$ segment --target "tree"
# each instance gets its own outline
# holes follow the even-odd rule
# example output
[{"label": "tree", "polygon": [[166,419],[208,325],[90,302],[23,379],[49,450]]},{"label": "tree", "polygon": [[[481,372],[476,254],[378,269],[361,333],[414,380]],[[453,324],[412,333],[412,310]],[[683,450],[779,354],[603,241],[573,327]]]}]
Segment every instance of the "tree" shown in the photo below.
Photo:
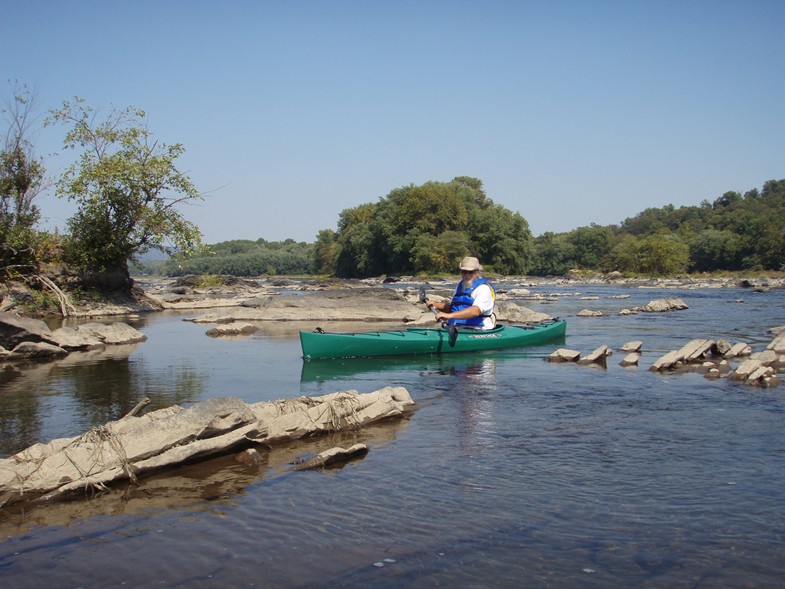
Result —
[{"label": "tree", "polygon": [[0,268],[27,266],[34,267],[38,259],[36,252],[38,235],[34,228],[40,218],[39,208],[32,202],[45,187],[45,171],[41,160],[35,156],[33,146],[29,138],[36,95],[29,87],[16,85],[13,89],[13,97],[6,101],[3,113],[7,119],[7,127],[0,157]]},{"label": "tree", "polygon": [[665,233],[659,233],[648,237],[640,242],[640,263],[642,272],[660,275],[672,275],[685,272],[689,262],[689,246],[673,234]]},{"label": "tree", "polygon": [[89,271],[101,271],[111,269],[127,269],[127,263],[153,248],[189,254],[201,244],[201,236],[197,227],[182,216],[177,207],[203,198],[189,178],[175,167],[175,160],[184,153],[183,145],[158,143],[146,126],[144,111],[131,107],[121,110],[112,109],[102,122],[97,122],[98,113],[79,97],[72,102],[65,102],[62,108],[51,112],[48,124],[60,123],[70,128],[63,142],[66,149],[81,150],[78,161],[69,166],[57,184],[57,194],[77,203],[77,213],[68,220],[69,233],[66,244],[66,253],[70,261]]}]

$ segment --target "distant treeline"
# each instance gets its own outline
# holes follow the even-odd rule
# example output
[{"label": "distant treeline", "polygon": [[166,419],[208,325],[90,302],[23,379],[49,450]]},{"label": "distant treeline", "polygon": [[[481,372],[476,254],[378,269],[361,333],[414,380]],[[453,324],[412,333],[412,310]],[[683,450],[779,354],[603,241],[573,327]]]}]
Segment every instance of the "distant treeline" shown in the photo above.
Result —
[{"label": "distant treeline", "polygon": [[601,226],[594,224],[563,233],[549,232],[534,238],[524,217],[494,203],[484,192],[480,179],[460,176],[449,182],[430,182],[396,189],[377,201],[341,211],[337,230],[321,230],[314,244],[289,240],[282,242],[239,240],[210,245],[205,253],[178,262],[168,261],[152,269],[171,275],[192,274],[231,274],[240,276],[310,274],[355,277],[410,274],[454,273],[459,259],[467,254],[479,257],[489,273],[513,275],[562,275],[571,269],[632,274],[668,275],[692,272],[785,270],[785,180],[772,180],[745,193],[727,192],[712,202],[704,200],[699,206],[650,208],[618,225]]}]

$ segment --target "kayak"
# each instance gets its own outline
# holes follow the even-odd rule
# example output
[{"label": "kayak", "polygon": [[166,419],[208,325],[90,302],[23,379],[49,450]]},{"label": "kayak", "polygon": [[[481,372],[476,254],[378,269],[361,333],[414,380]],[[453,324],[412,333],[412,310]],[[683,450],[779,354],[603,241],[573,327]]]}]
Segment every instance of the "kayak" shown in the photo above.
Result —
[{"label": "kayak", "polygon": [[365,357],[469,352],[536,345],[564,337],[566,330],[566,320],[554,320],[530,325],[500,325],[490,330],[458,329],[454,338],[445,328],[409,328],[398,330],[349,333],[329,333],[318,328],[312,332],[300,331],[300,340],[304,359]]}]

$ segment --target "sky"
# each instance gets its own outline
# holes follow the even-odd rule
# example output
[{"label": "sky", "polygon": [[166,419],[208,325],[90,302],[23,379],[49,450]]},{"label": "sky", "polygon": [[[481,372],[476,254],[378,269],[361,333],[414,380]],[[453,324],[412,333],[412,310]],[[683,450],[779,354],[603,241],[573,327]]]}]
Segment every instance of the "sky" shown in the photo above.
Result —
[{"label": "sky", "polygon": [[[590,225],[618,224],[649,207],[697,205],[729,191],[744,192],[785,176],[785,5],[781,0],[527,0],[512,1],[376,0],[142,0],[124,1],[0,0],[0,35],[5,48],[0,64],[5,99],[11,94],[10,79],[34,87],[40,123],[48,111],[77,96],[103,112],[132,105],[147,111],[149,128],[163,144],[181,143],[186,151],[175,163],[205,195],[204,201],[182,208],[185,217],[199,226],[206,244],[234,239],[314,241],[320,230],[336,229],[341,210],[380,200],[395,188],[467,175],[481,179],[489,198],[524,217],[535,236]],[[62,149],[64,127],[37,128],[32,138],[52,177],[62,172],[75,155]],[[48,191],[37,199],[47,228],[64,227],[74,205]]]}]

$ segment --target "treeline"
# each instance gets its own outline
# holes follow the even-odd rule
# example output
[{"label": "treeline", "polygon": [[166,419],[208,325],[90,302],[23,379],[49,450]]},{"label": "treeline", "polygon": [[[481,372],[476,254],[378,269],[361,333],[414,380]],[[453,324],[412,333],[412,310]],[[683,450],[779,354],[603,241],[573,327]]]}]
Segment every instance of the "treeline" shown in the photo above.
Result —
[{"label": "treeline", "polygon": [[705,200],[698,206],[648,208],[634,217],[625,219],[620,225],[601,226],[593,224],[560,234],[546,233],[536,238],[534,262],[530,275],[561,275],[571,269],[585,269],[603,272],[616,271],[632,274],[669,275],[683,273],[726,271],[785,271],[785,180],[772,180],[765,183],[761,190],[753,189],[745,193],[727,192],[712,202]]},{"label": "treeline", "polygon": [[731,271],[785,271],[785,180],[772,180],[745,193],[727,192],[712,202],[704,201],[698,206],[649,208],[617,225],[602,226],[594,224],[563,233],[548,232],[534,239],[524,217],[494,203],[484,192],[480,179],[459,176],[449,182],[431,182],[394,189],[383,199],[341,211],[337,230],[321,230],[314,244],[289,240],[278,242],[238,240],[219,243],[188,259],[148,265],[148,270],[172,275],[195,274],[230,274],[240,276],[307,274],[358,277],[388,275],[454,273],[459,259],[468,254],[479,257],[488,273],[508,275],[561,276],[573,269],[597,272],[618,271],[627,274],[667,275],[700,272]]},{"label": "treeline", "polygon": [[255,240],[232,240],[208,246],[200,253],[181,260],[175,259],[146,265],[146,270],[171,276],[180,276],[188,274],[225,274],[237,276],[284,275],[298,275],[311,274],[313,270],[313,245],[288,239],[280,242],[271,242],[261,239]]}]

